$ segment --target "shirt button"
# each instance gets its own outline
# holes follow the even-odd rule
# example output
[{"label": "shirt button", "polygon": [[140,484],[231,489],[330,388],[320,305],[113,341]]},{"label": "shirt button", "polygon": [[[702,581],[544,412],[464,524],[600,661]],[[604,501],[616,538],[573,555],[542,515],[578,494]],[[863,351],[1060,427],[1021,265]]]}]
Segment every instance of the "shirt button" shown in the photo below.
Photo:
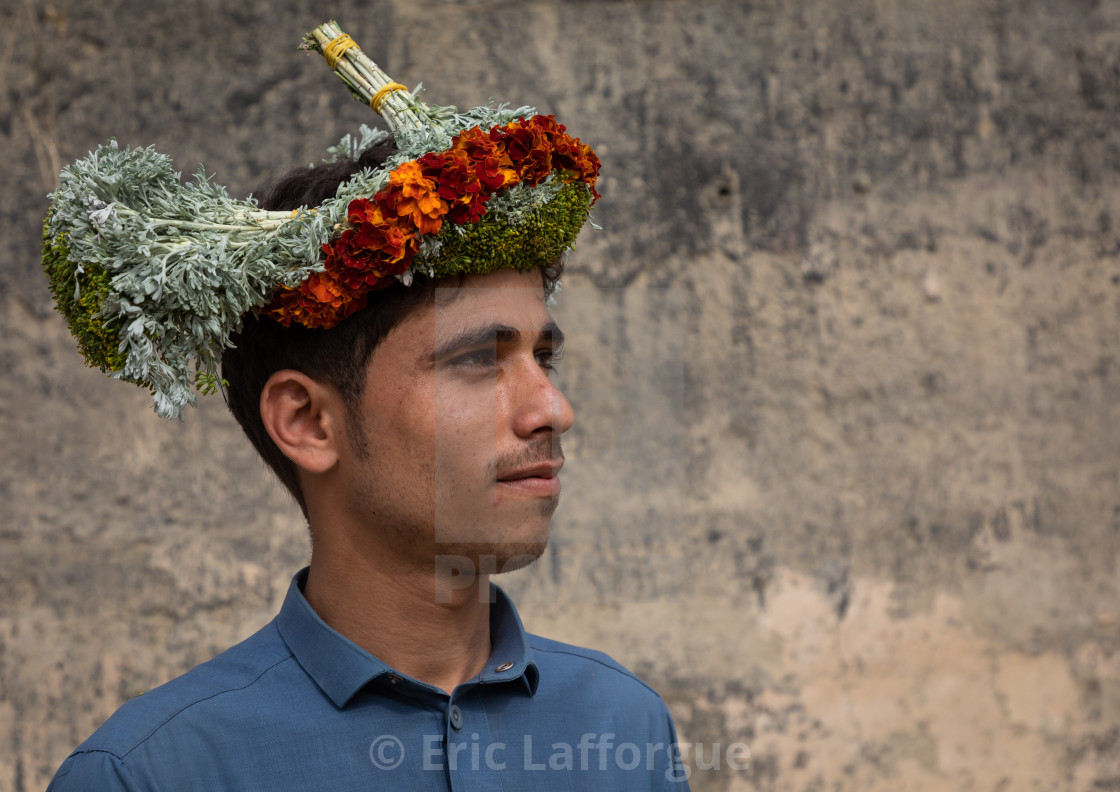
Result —
[{"label": "shirt button", "polygon": [[458,731],[462,728],[464,721],[460,708],[456,705],[452,705],[450,712],[450,722],[453,728]]},{"label": "shirt button", "polygon": [[390,674],[388,677],[390,684],[395,685],[399,684],[401,681],[401,677],[395,674]]},{"label": "shirt button", "polygon": [[496,672],[502,672],[510,670],[514,664],[511,662],[505,662],[495,668]]}]

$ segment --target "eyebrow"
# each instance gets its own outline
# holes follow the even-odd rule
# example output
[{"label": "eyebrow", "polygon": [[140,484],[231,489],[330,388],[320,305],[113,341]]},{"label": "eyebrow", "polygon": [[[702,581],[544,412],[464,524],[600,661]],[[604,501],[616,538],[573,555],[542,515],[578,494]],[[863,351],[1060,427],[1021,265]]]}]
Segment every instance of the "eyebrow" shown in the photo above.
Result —
[{"label": "eyebrow", "polygon": [[[444,359],[461,351],[491,345],[520,343],[523,334],[516,328],[496,322],[490,324],[468,328],[438,342],[435,349],[427,358],[432,361]],[[564,344],[564,333],[555,322],[550,321],[543,326],[536,337],[536,341],[549,340],[554,352],[558,352]]]}]

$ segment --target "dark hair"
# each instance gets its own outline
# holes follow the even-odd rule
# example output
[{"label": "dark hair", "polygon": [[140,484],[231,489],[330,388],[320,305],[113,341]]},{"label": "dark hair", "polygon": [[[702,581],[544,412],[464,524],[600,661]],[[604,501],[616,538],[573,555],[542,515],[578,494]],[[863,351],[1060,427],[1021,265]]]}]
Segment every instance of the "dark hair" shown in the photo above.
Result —
[{"label": "dark hair", "polygon": [[[447,284],[418,275],[409,287],[399,283],[369,295],[367,306],[331,329],[310,329],[294,324],[287,328],[268,318],[252,314],[244,317],[242,329],[231,336],[231,345],[222,356],[222,376],[227,382],[228,407],[259,454],[299,504],[306,518],[308,509],[299,484],[296,466],[282,453],[265,430],[259,408],[260,395],[267,380],[277,371],[291,368],[337,389],[346,406],[350,432],[360,432],[360,422],[356,418],[370,356],[384,337],[413,310],[434,300],[436,286]],[[267,210],[289,210],[305,206],[314,207],[333,197],[339,186],[363,169],[378,169],[397,149],[391,137],[362,151],[360,158],[298,169],[279,180],[263,193],[258,205]],[[559,261],[541,270],[546,291],[550,291],[562,273],[563,263]]]}]

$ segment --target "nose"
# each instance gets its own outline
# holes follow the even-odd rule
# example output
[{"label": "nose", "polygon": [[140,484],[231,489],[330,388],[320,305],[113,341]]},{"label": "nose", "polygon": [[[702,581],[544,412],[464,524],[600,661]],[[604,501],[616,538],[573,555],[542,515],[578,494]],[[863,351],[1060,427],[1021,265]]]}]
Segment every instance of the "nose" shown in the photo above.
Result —
[{"label": "nose", "polygon": [[569,430],[574,422],[574,412],[568,400],[554,382],[548,377],[548,373],[534,361],[526,369],[523,381],[518,386],[514,395],[513,429],[519,437],[530,438],[542,432],[552,433],[559,435]]}]

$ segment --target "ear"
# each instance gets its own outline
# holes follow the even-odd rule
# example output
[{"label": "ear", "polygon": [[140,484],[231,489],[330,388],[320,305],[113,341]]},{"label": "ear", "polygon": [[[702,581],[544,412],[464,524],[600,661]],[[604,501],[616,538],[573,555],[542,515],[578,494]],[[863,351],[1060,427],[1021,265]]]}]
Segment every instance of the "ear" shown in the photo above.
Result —
[{"label": "ear", "polygon": [[344,406],[341,399],[332,389],[296,370],[284,369],[274,373],[263,386],[260,399],[260,411],[264,427],[281,452],[298,467],[310,473],[324,473],[335,465],[339,456],[337,444],[342,438],[341,430],[344,425]]}]

